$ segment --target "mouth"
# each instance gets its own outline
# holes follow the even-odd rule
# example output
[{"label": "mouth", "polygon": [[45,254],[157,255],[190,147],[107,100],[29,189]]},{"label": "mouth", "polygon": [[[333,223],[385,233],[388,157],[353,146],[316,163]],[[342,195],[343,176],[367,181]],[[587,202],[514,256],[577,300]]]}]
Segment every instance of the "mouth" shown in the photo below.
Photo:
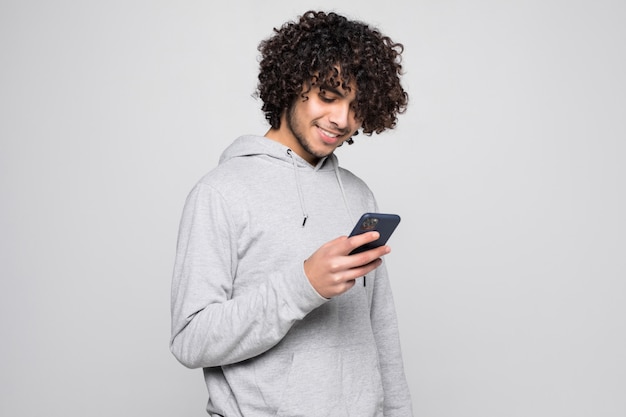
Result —
[{"label": "mouth", "polygon": [[345,135],[345,133],[343,132],[338,132],[325,129],[319,126],[317,126],[318,130],[323,141],[328,144],[335,144],[340,138],[341,137]]}]

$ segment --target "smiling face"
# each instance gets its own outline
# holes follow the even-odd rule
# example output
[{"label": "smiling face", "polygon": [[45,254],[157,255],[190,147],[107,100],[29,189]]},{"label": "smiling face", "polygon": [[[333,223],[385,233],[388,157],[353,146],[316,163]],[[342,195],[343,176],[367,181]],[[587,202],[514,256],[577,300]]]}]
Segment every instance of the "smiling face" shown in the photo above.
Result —
[{"label": "smiling face", "polygon": [[356,119],[353,103],[356,97],[356,90],[354,85],[345,88],[313,85],[306,95],[307,99],[299,95],[290,108],[283,113],[279,129],[270,129],[266,135],[269,138],[277,141],[290,148],[309,163],[315,165],[320,159],[329,155],[360,128],[361,122]]}]

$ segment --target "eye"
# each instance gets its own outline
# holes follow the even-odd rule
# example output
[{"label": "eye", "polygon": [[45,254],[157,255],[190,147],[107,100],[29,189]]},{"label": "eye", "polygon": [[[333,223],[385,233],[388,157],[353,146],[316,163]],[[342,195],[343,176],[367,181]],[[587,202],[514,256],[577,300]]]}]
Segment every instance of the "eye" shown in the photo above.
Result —
[{"label": "eye", "polygon": [[321,101],[327,103],[331,103],[335,101],[336,99],[336,98],[328,96],[326,91],[322,90],[320,90],[319,97]]}]

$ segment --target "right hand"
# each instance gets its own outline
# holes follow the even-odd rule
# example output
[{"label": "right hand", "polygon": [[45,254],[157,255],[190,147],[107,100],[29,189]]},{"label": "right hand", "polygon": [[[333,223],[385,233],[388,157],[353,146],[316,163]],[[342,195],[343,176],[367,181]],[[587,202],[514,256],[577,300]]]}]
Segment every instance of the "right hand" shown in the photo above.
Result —
[{"label": "right hand", "polygon": [[391,251],[390,247],[386,245],[360,253],[349,255],[351,251],[364,244],[372,242],[379,238],[379,232],[369,232],[350,237],[344,236],[335,239],[323,245],[304,262],[304,271],[314,289],[323,297],[330,298],[342,294],[354,286],[356,279],[364,276],[381,265],[382,261],[381,257]]}]

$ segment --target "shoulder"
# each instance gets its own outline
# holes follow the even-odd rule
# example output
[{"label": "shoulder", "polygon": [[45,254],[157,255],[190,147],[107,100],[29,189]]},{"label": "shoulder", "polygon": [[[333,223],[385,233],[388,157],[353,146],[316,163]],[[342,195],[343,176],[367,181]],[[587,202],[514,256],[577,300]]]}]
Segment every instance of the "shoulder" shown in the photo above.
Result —
[{"label": "shoulder", "polygon": [[369,190],[369,188],[365,181],[356,175],[351,171],[347,169],[340,166],[338,170],[345,185],[350,186],[358,187]]},{"label": "shoulder", "polygon": [[257,173],[259,169],[254,158],[235,158],[221,163],[204,174],[197,182],[197,186],[208,187],[217,190],[225,192],[245,183]]},{"label": "shoulder", "polygon": [[338,171],[346,193],[350,201],[352,201],[360,206],[364,207],[364,210],[375,211],[377,206],[376,197],[366,182],[349,170],[339,166]]}]

